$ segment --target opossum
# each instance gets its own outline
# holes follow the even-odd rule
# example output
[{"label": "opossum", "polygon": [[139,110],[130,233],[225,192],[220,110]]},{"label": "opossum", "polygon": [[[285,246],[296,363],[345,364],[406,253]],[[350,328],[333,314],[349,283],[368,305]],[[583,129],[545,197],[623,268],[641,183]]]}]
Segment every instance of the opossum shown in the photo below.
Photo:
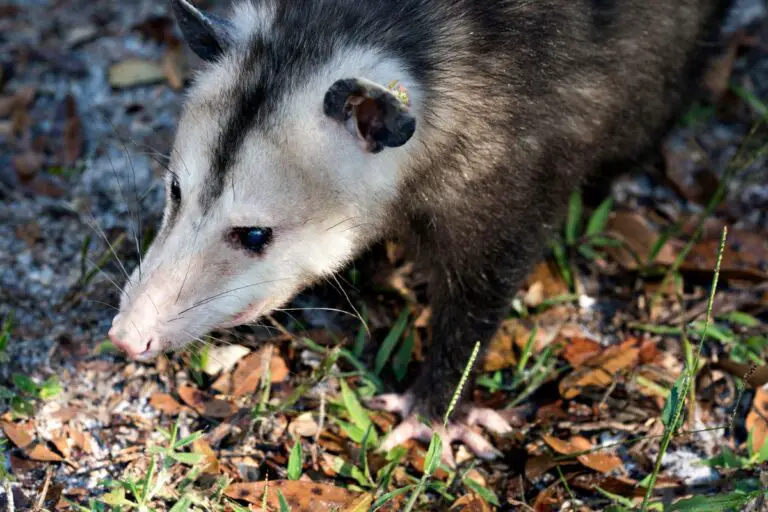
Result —
[{"label": "opossum", "polygon": [[642,163],[660,149],[658,144],[697,89],[708,54],[719,47],[719,24],[732,2],[723,0],[240,0],[225,18],[206,13],[184,0],[172,0],[172,9],[187,43],[203,62],[187,92],[167,175],[166,207],[158,235],[125,286],[109,336],[127,355],[144,360],[180,347],[212,330],[250,323],[291,300],[300,291],[341,269],[374,243],[392,237],[403,242],[412,259],[427,269],[433,340],[417,379],[406,394],[376,396],[369,405],[399,412],[403,418],[382,446],[388,449],[412,437],[427,439],[434,429],[442,431],[446,458],[451,463],[450,441],[463,441],[480,457],[493,458],[499,453],[469,426],[476,423],[498,433],[512,429],[497,411],[465,407],[466,390],[447,429],[440,425],[476,342],[485,347],[508,312],[511,298],[545,248],[549,233],[561,222],[569,194],[582,185]]}]

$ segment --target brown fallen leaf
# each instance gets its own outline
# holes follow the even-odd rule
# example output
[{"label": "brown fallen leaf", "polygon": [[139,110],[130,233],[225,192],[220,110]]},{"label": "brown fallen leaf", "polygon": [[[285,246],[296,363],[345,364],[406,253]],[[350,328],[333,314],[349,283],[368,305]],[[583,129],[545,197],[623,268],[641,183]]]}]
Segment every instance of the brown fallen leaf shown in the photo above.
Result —
[{"label": "brown fallen leaf", "polygon": [[24,425],[6,421],[2,421],[0,424],[5,434],[12,443],[21,449],[25,449],[33,443],[34,439],[32,435],[33,430],[31,425]]},{"label": "brown fallen leaf", "polygon": [[[609,247],[605,249],[606,253],[623,267],[629,270],[635,270],[639,267],[635,255],[642,263],[646,261],[659,238],[659,234],[654,229],[648,220],[639,213],[633,212],[618,211],[611,214],[606,227],[606,234],[614,236],[623,242],[622,247]],[[664,265],[670,265],[674,262],[677,252],[671,241],[666,241],[653,263]]]},{"label": "brown fallen leaf", "polygon": [[293,512],[314,512],[318,510],[329,510],[333,508],[343,508],[355,502],[359,495],[342,488],[326,484],[303,481],[277,480],[278,481],[266,482],[236,483],[231,485],[225,489],[224,494],[230,498],[254,504],[261,505],[266,485],[267,505],[279,510],[279,501],[277,491],[279,489],[287,501]]},{"label": "brown fallen leaf", "polygon": [[162,63],[163,72],[168,83],[174,90],[181,90],[184,85],[184,62],[183,46],[179,40],[175,40],[169,41],[168,48],[163,56]]},{"label": "brown fallen leaf", "polygon": [[215,376],[222,372],[228,372],[233,369],[238,362],[252,351],[245,346],[234,344],[226,344],[220,346],[212,347],[209,351],[207,359],[203,371],[210,376]]},{"label": "brown fallen leaf", "polygon": [[[600,451],[591,453],[581,454],[575,457],[583,465],[602,473],[607,473],[624,466],[618,456],[608,453]],[[567,441],[549,435],[545,435],[541,437],[553,450],[562,455],[570,455],[581,452],[592,450],[594,447],[588,439],[580,436],[573,436]]]},{"label": "brown fallen leaf", "polygon": [[756,390],[751,409],[747,416],[745,425],[747,432],[751,432],[752,440],[752,453],[758,453],[768,440],[768,388],[764,386]]},{"label": "brown fallen leaf", "polygon": [[719,100],[728,89],[735,61],[742,42],[745,38],[744,30],[740,30],[730,36],[727,47],[725,52],[709,61],[703,78],[703,82],[710,94],[711,99],[715,104]]},{"label": "brown fallen leaf", "polygon": [[171,415],[176,415],[181,411],[182,407],[171,395],[159,392],[152,395],[149,401],[150,406],[164,413]]},{"label": "brown fallen leaf", "polygon": [[579,337],[569,339],[562,355],[573,367],[578,367],[601,352],[604,348],[597,342],[587,338]]},{"label": "brown fallen leaf", "polygon": [[339,512],[367,512],[371,510],[371,506],[376,496],[370,493],[367,493],[362,495],[355,499]]},{"label": "brown fallen leaf", "polygon": [[[617,455],[600,450],[592,453],[579,455],[577,459],[585,466],[601,473],[609,473],[616,469],[623,467],[623,463]],[[586,451],[594,448],[591,442],[586,438],[579,436],[573,436],[570,441],[572,446],[578,451]]]},{"label": "brown fallen leaf", "polygon": [[486,372],[491,372],[511,367],[517,363],[517,358],[514,349],[514,330],[507,328],[506,321],[493,337],[485,354],[483,364],[483,370]]},{"label": "brown fallen leaf", "polygon": [[638,363],[640,350],[636,345],[638,341],[632,338],[619,345],[609,347],[600,354],[584,362],[583,368],[579,368],[562,379],[559,385],[559,390],[562,397],[566,399],[571,399],[579,395],[584,388],[591,387],[603,388],[609,386],[618,372],[634,367]]},{"label": "brown fallen leaf", "polygon": [[201,453],[205,456],[204,459],[205,465],[201,471],[206,474],[217,475],[220,471],[220,463],[214,451],[204,438],[200,438],[193,442],[192,447],[193,452]]},{"label": "brown fallen leaf", "polygon": [[528,289],[523,299],[525,304],[530,307],[540,306],[542,302],[548,299],[567,294],[569,290],[568,286],[555,266],[549,261],[543,261],[537,265],[531,274],[527,277]]},{"label": "brown fallen leaf", "polygon": [[[248,355],[239,362],[234,372],[230,375],[223,375],[210,387],[221,393],[238,397],[255,392],[259,385],[263,370],[263,358],[268,347],[264,347],[262,350]],[[270,382],[275,383],[283,382],[288,378],[289,371],[285,362],[274,349],[270,362]]]},{"label": "brown fallen leaf", "polygon": [[41,169],[44,163],[44,157],[42,154],[29,150],[13,159],[14,166],[19,180],[25,183],[32,181]]},{"label": "brown fallen leaf", "polygon": [[144,85],[149,85],[161,82],[165,79],[164,71],[161,65],[151,61],[135,58],[131,58],[111,66],[109,70],[109,82],[112,87],[118,89]]},{"label": "brown fallen leaf", "polygon": [[69,440],[64,431],[63,431],[52,437],[51,441],[59,452],[62,454],[65,459],[69,458],[71,450],[70,449]]},{"label": "brown fallen leaf", "polygon": [[[728,242],[723,251],[720,274],[727,279],[742,279],[758,281],[768,281],[768,234],[764,232],[755,233],[743,230],[734,229],[729,226],[728,233]],[[680,267],[681,272],[695,272],[710,275],[715,266],[720,243],[719,235],[715,238],[710,238],[702,240],[695,244]]]},{"label": "brown fallen leaf", "polygon": [[32,460],[44,462],[59,462],[64,461],[62,457],[51,450],[43,443],[38,443],[33,446],[25,449],[25,455]]},{"label": "brown fallen leaf", "polygon": [[178,393],[182,400],[196,411],[202,416],[219,419],[225,419],[231,417],[237,412],[237,408],[231,403],[224,400],[214,398],[194,387],[190,385],[183,385],[178,388]]},{"label": "brown fallen leaf", "polygon": [[82,153],[84,145],[84,139],[82,129],[82,124],[78,112],[75,98],[70,93],[65,100],[65,104],[66,120],[63,133],[64,155],[64,161],[69,165],[74,164],[80,157]]},{"label": "brown fallen leaf", "polygon": [[472,512],[489,512],[493,510],[490,505],[478,495],[473,493],[469,493],[456,500],[449,510],[453,511]]}]

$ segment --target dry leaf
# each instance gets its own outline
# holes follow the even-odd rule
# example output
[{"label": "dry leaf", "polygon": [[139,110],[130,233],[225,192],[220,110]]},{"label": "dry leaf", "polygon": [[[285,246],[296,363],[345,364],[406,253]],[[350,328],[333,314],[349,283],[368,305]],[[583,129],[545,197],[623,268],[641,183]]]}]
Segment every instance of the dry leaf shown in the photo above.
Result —
[{"label": "dry leaf", "polygon": [[276,510],[280,507],[276,490],[279,489],[294,512],[315,512],[319,510],[329,510],[335,507],[345,507],[355,502],[359,495],[342,488],[326,484],[302,481],[277,480],[266,483],[262,482],[240,483],[230,485],[224,492],[227,497],[259,505],[262,503],[265,485],[268,485],[267,492],[267,504]]},{"label": "dry leaf", "polygon": [[204,461],[206,463],[201,472],[208,474],[217,475],[220,471],[220,465],[215,453],[209,444],[203,437],[193,442],[192,446],[193,452],[201,453],[205,456]]},{"label": "dry leaf", "polygon": [[305,412],[294,419],[289,425],[288,430],[292,437],[314,437],[317,433],[319,427],[311,412]]},{"label": "dry leaf", "polygon": [[190,385],[184,385],[179,387],[178,392],[183,401],[201,415],[207,417],[221,419],[229,418],[234,415],[237,409],[232,403],[211,397],[205,393]]},{"label": "dry leaf", "polygon": [[240,345],[232,344],[227,344],[211,348],[208,354],[205,367],[203,369],[207,375],[214,376],[222,372],[228,372],[244,357],[251,352],[249,348]]},{"label": "dry leaf", "polygon": [[449,510],[453,511],[472,512],[491,512],[492,510],[491,506],[477,494],[469,493],[456,500]]},{"label": "dry leaf", "polygon": [[76,100],[70,93],[65,100],[66,120],[63,133],[64,153],[65,162],[70,165],[76,162],[82,153],[84,145],[84,141],[82,129],[82,124],[78,114]]},{"label": "dry leaf", "polygon": [[[577,458],[583,465],[601,473],[607,473],[619,468],[623,467],[622,460],[617,456],[602,450],[591,453],[579,455]],[[591,442],[586,438],[579,436],[573,436],[570,441],[571,446],[578,451],[586,451],[594,448]]]},{"label": "dry leaf", "polygon": [[368,512],[371,508],[371,506],[375,498],[375,494],[367,493],[362,495],[355,499],[343,509],[339,512]]},{"label": "dry leaf", "polygon": [[559,385],[560,394],[566,399],[571,399],[579,395],[584,388],[592,386],[602,388],[609,386],[618,372],[635,366],[638,362],[640,349],[635,346],[638,341],[631,339],[617,346],[611,346],[598,355],[584,362],[584,366],[576,370],[562,379]]},{"label": "dry leaf", "polygon": [[163,81],[165,78],[163,67],[154,62],[141,59],[134,58],[123,61],[112,66],[109,71],[109,81],[111,86],[117,89],[143,85],[155,84]]},{"label": "dry leaf", "polygon": [[[611,213],[606,228],[606,233],[614,236],[619,239],[644,262],[650,254],[659,237],[647,219],[637,212],[619,212]],[[638,264],[630,251],[625,247],[607,247],[604,251],[625,268],[631,270],[637,269]],[[672,242],[667,241],[653,262],[664,265],[671,265],[678,253],[672,246]]]},{"label": "dry leaf", "polygon": [[25,450],[25,455],[30,459],[43,462],[62,462],[62,457],[51,450],[43,443],[37,443],[32,447]]},{"label": "dry leaf", "polygon": [[517,358],[513,348],[514,342],[512,334],[503,324],[493,337],[485,354],[483,368],[484,372],[491,372],[511,367],[516,364]]},{"label": "dry leaf", "polygon": [[184,59],[183,48],[180,41],[174,40],[169,43],[168,48],[163,57],[162,64],[164,74],[171,88],[178,90],[182,89],[184,85]]},{"label": "dry leaf", "polygon": [[586,361],[592,358],[598,354],[603,350],[602,346],[597,342],[593,340],[581,337],[575,337],[577,338],[569,339],[562,356],[574,367],[579,367]]},{"label": "dry leaf", "polygon": [[181,411],[182,407],[171,395],[160,392],[153,394],[149,401],[149,405],[162,412],[171,415],[176,415]]},{"label": "dry leaf", "polygon": [[33,180],[44,164],[44,156],[31,150],[13,158],[13,160],[17,175],[20,181],[25,182],[29,182]]},{"label": "dry leaf", "polygon": [[[758,281],[768,281],[768,234],[764,232],[752,232],[728,228],[728,241],[723,252],[721,266],[721,276],[726,279],[742,279]],[[719,232],[716,238],[710,238],[702,240],[695,244],[679,269],[683,272],[692,272],[703,273],[709,276],[715,266],[720,243]]]},{"label": "dry leaf", "polygon": [[560,273],[552,263],[548,261],[543,261],[537,265],[531,274],[527,277],[528,289],[524,297],[524,302],[527,306],[532,307],[538,306],[545,300],[569,293],[568,286],[562,278]]},{"label": "dry leaf", "polygon": [[31,445],[34,439],[31,433],[33,430],[30,425],[24,425],[11,422],[3,421],[0,424],[5,434],[11,442],[19,448],[23,449]]},{"label": "dry leaf", "polygon": [[[621,460],[618,456],[600,451],[597,451],[592,453],[579,455],[575,458],[585,466],[602,473],[606,473],[623,466]],[[549,435],[545,435],[541,437],[553,450],[562,455],[569,455],[590,450],[594,448],[591,442],[586,438],[579,436],[572,436],[568,442]]]},{"label": "dry leaf", "polygon": [[752,436],[752,444],[751,448],[753,453],[758,453],[768,440],[768,388],[764,386],[756,390],[751,409],[747,416],[745,425],[747,432],[751,432]]},{"label": "dry leaf", "polygon": [[54,436],[51,440],[54,445],[59,452],[63,455],[65,459],[69,459],[70,453],[69,438],[62,432],[58,435]]},{"label": "dry leaf", "polygon": [[[263,358],[268,346],[259,351],[248,355],[240,361],[232,375],[223,375],[212,385],[212,389],[224,394],[236,396],[241,396],[255,392],[259,385],[263,369]],[[279,384],[287,379],[289,371],[285,361],[277,354],[275,349],[270,362],[270,382]]]}]

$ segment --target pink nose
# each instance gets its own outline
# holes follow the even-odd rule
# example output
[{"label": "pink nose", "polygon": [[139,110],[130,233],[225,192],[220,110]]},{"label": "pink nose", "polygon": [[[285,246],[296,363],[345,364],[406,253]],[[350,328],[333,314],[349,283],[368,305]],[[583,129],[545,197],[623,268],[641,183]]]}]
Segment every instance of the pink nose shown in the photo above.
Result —
[{"label": "pink nose", "polygon": [[126,353],[129,357],[134,358],[147,350],[151,344],[151,340],[145,345],[133,345],[121,338],[117,336],[114,328],[109,331],[108,335],[113,344],[120,350]]}]

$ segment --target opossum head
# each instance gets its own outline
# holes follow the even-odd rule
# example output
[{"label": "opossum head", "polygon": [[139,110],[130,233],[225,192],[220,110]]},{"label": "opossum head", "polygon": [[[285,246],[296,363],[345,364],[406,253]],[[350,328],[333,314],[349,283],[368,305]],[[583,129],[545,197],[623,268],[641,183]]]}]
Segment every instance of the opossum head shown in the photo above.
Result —
[{"label": "opossum head", "polygon": [[[278,29],[272,10],[246,0],[225,20],[200,11],[184,0],[173,0],[173,8],[185,39],[204,63],[185,100],[166,179],[166,205],[161,227],[149,250],[124,287],[120,308],[109,334],[115,344],[132,357],[145,359],[203,337],[212,329],[249,323],[289,301],[300,289],[337,270],[380,235],[414,145],[419,92],[397,61],[366,47],[313,49],[282,41],[300,28]],[[408,86],[408,101],[388,87],[394,79]]]}]

